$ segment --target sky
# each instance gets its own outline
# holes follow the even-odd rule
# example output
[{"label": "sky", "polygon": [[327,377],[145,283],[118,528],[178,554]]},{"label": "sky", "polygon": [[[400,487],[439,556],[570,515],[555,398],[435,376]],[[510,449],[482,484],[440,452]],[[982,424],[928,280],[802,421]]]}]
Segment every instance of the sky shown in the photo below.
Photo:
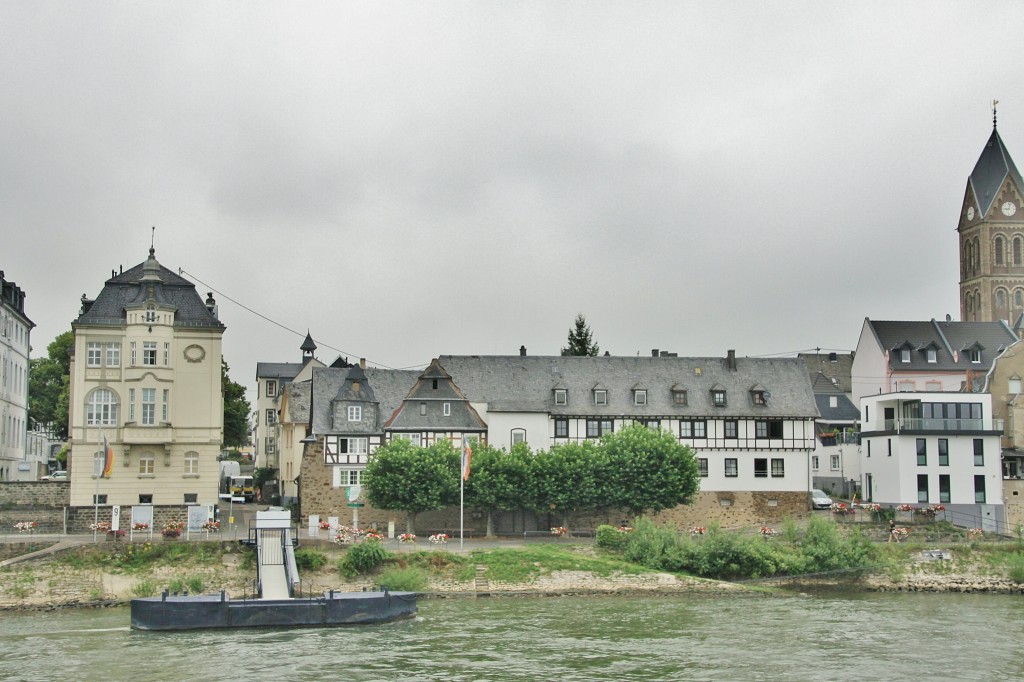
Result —
[{"label": "sky", "polygon": [[215,295],[226,330],[222,349],[233,379],[254,391],[256,362],[297,362],[307,329],[327,364],[340,355],[381,367],[419,368],[440,354],[559,354],[577,313],[583,313],[603,354],[648,355],[654,347],[688,356],[782,356],[811,349],[853,351],[864,319],[959,319],[956,225],[968,177],[992,130],[991,100],[998,99],[999,132],[1019,164],[1024,161],[1024,61],[1014,58],[1024,18],[1012,2],[391,2],[9,2],[0,3],[0,269],[26,292],[34,358],[77,317],[82,294],[94,299],[113,270],[142,263],[154,237],[157,260]]}]

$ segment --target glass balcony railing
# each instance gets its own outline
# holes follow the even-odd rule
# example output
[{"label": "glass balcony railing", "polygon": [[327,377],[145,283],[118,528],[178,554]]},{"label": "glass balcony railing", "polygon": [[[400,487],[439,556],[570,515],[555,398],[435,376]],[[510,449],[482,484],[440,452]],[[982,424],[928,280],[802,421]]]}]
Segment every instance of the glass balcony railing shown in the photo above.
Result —
[{"label": "glass balcony railing", "polygon": [[1002,431],[1004,426],[1004,419],[968,419],[922,418],[905,418],[900,420],[883,420],[883,430],[888,431],[915,430],[924,430],[954,432],[967,431]]}]

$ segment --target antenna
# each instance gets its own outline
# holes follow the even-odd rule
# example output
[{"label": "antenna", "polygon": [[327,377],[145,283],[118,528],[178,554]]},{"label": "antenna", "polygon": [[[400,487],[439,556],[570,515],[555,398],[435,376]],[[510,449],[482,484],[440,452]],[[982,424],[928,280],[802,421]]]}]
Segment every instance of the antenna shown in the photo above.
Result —
[{"label": "antenna", "polygon": [[154,225],[151,229],[151,250],[154,249],[155,243],[155,227]]}]

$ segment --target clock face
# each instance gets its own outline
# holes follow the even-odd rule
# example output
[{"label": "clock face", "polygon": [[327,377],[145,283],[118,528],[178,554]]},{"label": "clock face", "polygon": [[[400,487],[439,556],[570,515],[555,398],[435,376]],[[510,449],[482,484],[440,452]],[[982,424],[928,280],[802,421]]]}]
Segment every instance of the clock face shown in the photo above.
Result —
[{"label": "clock face", "polygon": [[975,215],[975,210],[973,206],[967,209],[967,216],[968,220],[973,220]]},{"label": "clock face", "polygon": [[1015,214],[1017,209],[1015,204],[1012,202],[1006,202],[1001,206],[1002,213],[1006,216],[1011,216]]}]

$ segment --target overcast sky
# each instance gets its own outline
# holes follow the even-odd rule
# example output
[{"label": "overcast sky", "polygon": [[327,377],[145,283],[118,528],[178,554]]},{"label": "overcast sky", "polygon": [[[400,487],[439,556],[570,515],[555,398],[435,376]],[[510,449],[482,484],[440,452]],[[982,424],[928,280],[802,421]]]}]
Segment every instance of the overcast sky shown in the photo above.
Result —
[{"label": "overcast sky", "polygon": [[[657,348],[685,355],[769,355],[815,348],[853,350],[863,319],[959,318],[956,224],[966,181],[991,131],[990,101],[999,98],[999,129],[1010,151],[1024,163],[1024,62],[1018,58],[1022,20],[1018,3],[624,2],[195,3],[0,2],[0,269],[26,291],[35,357],[77,317],[81,294],[96,297],[112,270],[144,262],[155,225],[157,259],[217,295],[232,378],[252,389],[257,361],[299,361],[302,337],[309,328],[326,363],[341,354],[385,367],[419,367],[442,354],[558,354],[577,312],[584,313],[603,352],[630,356]],[[241,306],[302,334],[294,335]]]}]

